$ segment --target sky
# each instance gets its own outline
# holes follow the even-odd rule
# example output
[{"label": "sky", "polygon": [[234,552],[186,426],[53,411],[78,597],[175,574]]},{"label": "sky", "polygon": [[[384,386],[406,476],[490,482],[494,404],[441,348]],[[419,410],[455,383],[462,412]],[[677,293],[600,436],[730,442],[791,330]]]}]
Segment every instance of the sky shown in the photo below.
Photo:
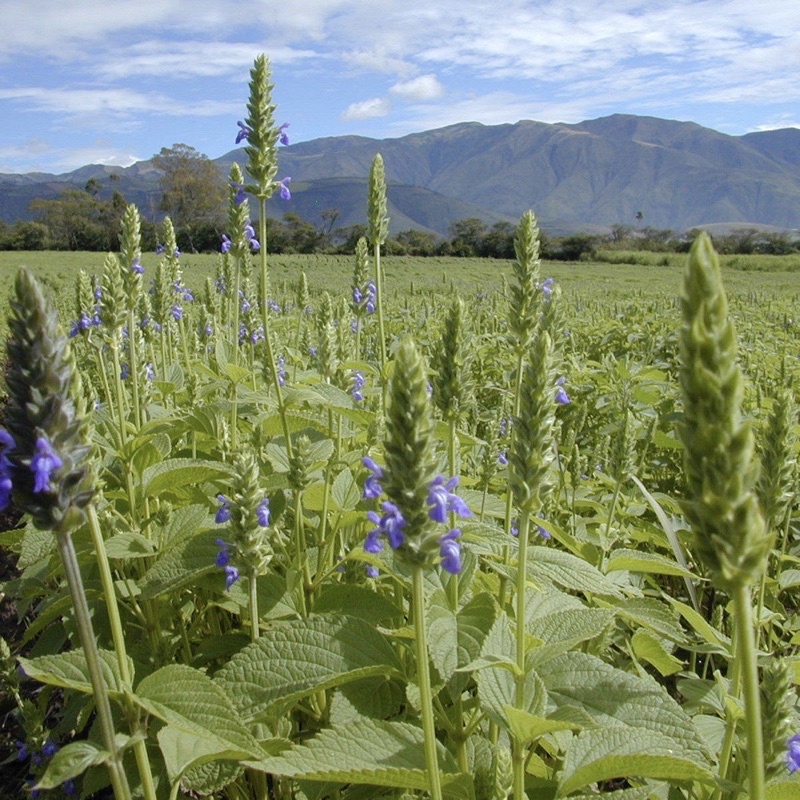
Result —
[{"label": "sky", "polygon": [[259,52],[270,57],[278,124],[288,121],[290,142],[349,134],[384,139],[469,121],[492,125],[528,120],[574,123],[619,112],[689,121],[732,135],[800,125],[800,4],[793,0],[539,0],[39,0],[2,0],[0,15],[0,173],[66,172],[87,164],[127,166],[183,142],[214,159],[235,148],[236,122],[245,116],[250,68]]}]

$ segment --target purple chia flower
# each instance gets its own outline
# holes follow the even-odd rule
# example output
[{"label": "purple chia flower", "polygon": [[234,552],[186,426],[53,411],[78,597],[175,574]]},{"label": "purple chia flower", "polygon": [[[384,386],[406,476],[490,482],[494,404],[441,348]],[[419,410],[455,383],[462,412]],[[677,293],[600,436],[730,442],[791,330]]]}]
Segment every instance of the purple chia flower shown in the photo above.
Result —
[{"label": "purple chia flower", "polygon": [[366,480],[364,485],[363,494],[363,499],[376,499],[380,497],[383,491],[379,481],[383,476],[383,470],[369,457],[365,455],[362,459],[363,465],[367,467],[372,473]]},{"label": "purple chia flower", "polygon": [[240,129],[236,137],[235,142],[236,144],[240,144],[244,140],[248,139],[252,132],[245,124],[243,121],[237,121],[237,125],[238,125]]},{"label": "purple chia flower", "polygon": [[507,450],[503,450],[499,453],[497,461],[499,465],[504,467],[508,465]]},{"label": "purple chia flower", "polygon": [[460,529],[452,529],[439,538],[440,547],[441,565],[443,569],[451,574],[458,574],[461,570],[461,549],[460,544],[457,540],[461,535]]},{"label": "purple chia flower", "polygon": [[256,515],[258,523],[261,527],[268,527],[270,523],[269,498],[264,498],[259,504],[256,510]]},{"label": "purple chia flower", "polygon": [[226,579],[226,590],[229,590],[233,584],[239,579],[239,572],[237,568],[233,566],[229,565],[224,568]]},{"label": "purple chia flower", "polygon": [[545,301],[549,301],[551,297],[553,289],[554,284],[554,280],[551,276],[542,283],[541,288],[544,295]]},{"label": "purple chia flower", "polygon": [[551,533],[547,529],[540,525],[537,525],[538,532],[541,537],[545,539],[551,539],[552,537]]},{"label": "purple chia flower", "polygon": [[162,244],[158,243],[155,250],[155,254],[160,255],[164,253],[165,251],[165,246]]},{"label": "purple chia flower", "polygon": [[272,300],[268,303],[270,308],[274,313],[280,313],[282,309],[280,305],[279,305],[276,301]]},{"label": "purple chia flower", "polygon": [[222,504],[216,513],[215,518],[216,523],[223,524],[231,519],[231,510],[229,501],[223,494],[217,494],[216,499]]},{"label": "purple chia flower", "polygon": [[571,401],[569,396],[563,387],[564,386],[558,386],[556,390],[555,396],[555,400],[557,404],[564,405],[570,404]]},{"label": "purple chia flower", "polygon": [[373,529],[368,533],[363,546],[365,552],[373,554],[381,553],[383,546],[381,537],[383,532],[380,526],[380,517],[376,512],[370,511],[367,517],[378,526]]},{"label": "purple chia flower", "polygon": [[174,258],[179,259],[182,255],[182,251],[178,248],[176,247],[173,253]]},{"label": "purple chia flower", "polygon": [[282,388],[285,384],[285,377],[286,373],[285,368],[285,360],[283,356],[278,358],[277,368],[278,383]]},{"label": "purple chia flower", "polygon": [[354,305],[359,305],[362,301],[363,295],[359,287],[355,286],[357,287],[353,287],[352,296]]},{"label": "purple chia flower", "polygon": [[397,549],[405,542],[405,536],[403,532],[407,523],[398,507],[389,501],[385,501],[382,506],[385,513],[381,519],[380,525],[392,549]]},{"label": "purple chia flower", "polygon": [[42,748],[42,753],[45,758],[51,758],[57,751],[59,749],[58,746],[52,739],[48,738],[45,742]]},{"label": "purple chia flower", "polygon": [[239,206],[247,199],[247,194],[242,184],[235,182],[231,182],[231,188],[236,189],[236,193],[234,197],[234,205]]},{"label": "purple chia flower", "polygon": [[375,579],[379,577],[379,570],[375,567],[371,565],[367,565],[365,570],[367,577]]},{"label": "purple chia flower", "polygon": [[230,562],[230,545],[222,539],[216,539],[216,543],[220,549],[216,557],[215,562],[216,566],[220,568],[226,567]]},{"label": "purple chia flower", "polygon": [[350,325],[351,333],[355,334],[358,332],[359,328],[359,323],[357,318],[352,318],[351,321]]},{"label": "purple chia flower", "polygon": [[61,786],[62,790],[66,796],[70,796],[76,793],[76,787],[74,781],[71,779],[67,779]]},{"label": "purple chia flower", "polygon": [[280,198],[286,201],[291,200],[292,196],[287,184],[293,179],[290,177],[283,177],[278,183],[280,190]]},{"label": "purple chia flower", "polygon": [[225,234],[222,235],[221,253],[225,254],[229,252],[232,246],[232,242],[229,237]]},{"label": "purple chia flower", "polygon": [[173,317],[176,322],[182,320],[183,316],[183,310],[181,304],[177,303],[173,305],[171,312]]},{"label": "purple chia flower", "polygon": [[24,761],[29,757],[29,753],[27,747],[25,743],[21,741],[16,741],[15,744],[18,750],[17,757],[17,761]]},{"label": "purple chia flower", "polygon": [[284,130],[289,127],[291,123],[285,122],[279,126],[278,131],[279,136],[278,137],[281,144],[285,146],[289,144],[288,136]]},{"label": "purple chia flower", "polygon": [[354,371],[353,378],[353,386],[351,390],[352,397],[358,402],[364,401],[364,396],[361,390],[362,390],[365,384],[365,380],[363,374],[359,371]]},{"label": "purple chia flower", "polygon": [[131,267],[132,272],[138,275],[142,275],[144,272],[144,267],[140,263],[139,257],[135,257],[133,261]]},{"label": "purple chia flower", "polygon": [[464,501],[452,492],[458,486],[458,477],[453,477],[445,484],[443,476],[439,475],[434,480],[429,487],[427,502],[432,506],[429,510],[429,516],[433,521],[441,523],[447,522],[447,512],[452,512],[463,518],[470,517],[472,513]]},{"label": "purple chia flower", "polygon": [[796,734],[787,741],[787,749],[786,760],[787,768],[790,773],[794,773],[800,770],[800,734]]},{"label": "purple chia flower", "polygon": [[35,447],[36,451],[31,461],[31,468],[34,474],[35,481],[33,491],[35,493],[42,492],[50,490],[50,480],[53,473],[62,467],[63,463],[46,438],[40,436],[36,441]]}]

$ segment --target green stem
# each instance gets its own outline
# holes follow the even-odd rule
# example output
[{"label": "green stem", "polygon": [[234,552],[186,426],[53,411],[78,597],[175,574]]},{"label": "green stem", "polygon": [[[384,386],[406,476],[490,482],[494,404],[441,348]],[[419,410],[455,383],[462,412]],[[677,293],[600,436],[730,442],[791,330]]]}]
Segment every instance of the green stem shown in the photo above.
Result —
[{"label": "green stem", "polygon": [[[527,554],[530,523],[528,510],[521,510],[519,522],[517,570],[516,576],[515,607],[516,628],[515,629],[517,673],[515,677],[515,708],[525,711],[526,652],[525,612],[527,579]],[[525,800],[525,771],[526,747],[514,737],[512,754],[513,776],[513,795],[516,800]]]},{"label": "green stem", "polygon": [[77,629],[86,660],[94,699],[97,718],[104,747],[109,753],[107,764],[114,793],[116,800],[131,800],[132,796],[122,764],[121,756],[116,744],[113,721],[107,688],[104,681],[97,647],[76,553],[69,532],[60,532],[55,535],[64,568],[74,610]]},{"label": "green stem", "polygon": [[132,403],[135,428],[137,432],[140,430],[142,422],[139,395],[139,365],[137,341],[136,333],[138,329],[135,316],[135,311],[132,307],[128,313],[128,339],[130,370],[130,378],[132,390]]},{"label": "green stem", "polygon": [[[292,457],[292,445],[282,389],[279,382],[277,363],[272,344],[268,302],[268,291],[269,279],[267,261],[266,204],[266,198],[259,195],[259,240],[261,244],[260,253],[260,281],[262,321],[264,332],[267,360],[276,396],[276,400],[284,434],[287,456]],[[238,332],[234,332],[237,337]]]},{"label": "green stem", "polygon": [[375,242],[374,247],[375,277],[375,282],[377,302],[377,312],[379,335],[379,347],[380,363],[382,379],[386,360],[385,334],[383,304],[382,272],[381,267],[381,250],[379,242]]},{"label": "green stem", "polygon": [[[112,575],[105,548],[104,541],[94,506],[89,505],[87,513],[91,535],[96,555],[111,632],[121,680],[126,689],[132,690],[132,676],[129,669],[124,634]],[[156,794],[150,763],[144,739],[137,737],[134,746],[134,752],[146,800],[155,800]],[[139,722],[133,708],[128,705],[128,720],[135,726]]]},{"label": "green stem", "polygon": [[437,743],[434,724],[432,694],[425,623],[424,568],[421,564],[413,567],[413,606],[412,610],[414,621],[416,645],[416,657],[424,738],[425,754],[431,800],[442,800],[441,780],[438,763],[436,748]]},{"label": "green stem", "polygon": [[733,590],[734,610],[734,618],[737,632],[735,658],[741,666],[742,691],[744,703],[744,715],[747,743],[747,763],[749,790],[749,800],[764,800],[765,794],[764,756],[763,735],[761,719],[761,707],[751,593],[749,585],[739,585]]},{"label": "green stem", "polygon": [[258,604],[258,598],[257,579],[255,574],[249,575],[249,599],[250,611],[251,633],[251,642],[256,642],[260,635]]}]

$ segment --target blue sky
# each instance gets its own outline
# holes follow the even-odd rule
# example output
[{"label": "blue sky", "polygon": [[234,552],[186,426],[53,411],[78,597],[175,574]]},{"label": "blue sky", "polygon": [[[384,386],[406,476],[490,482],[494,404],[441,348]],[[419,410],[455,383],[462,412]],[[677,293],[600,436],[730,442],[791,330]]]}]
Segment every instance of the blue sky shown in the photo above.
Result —
[{"label": "blue sky", "polygon": [[3,0],[1,19],[6,33],[0,40],[0,172],[64,172],[92,162],[126,166],[181,141],[214,158],[234,148],[236,121],[244,116],[249,68],[260,51],[271,57],[278,122],[289,121],[291,142],[347,134],[388,138],[465,121],[499,124],[525,119],[571,123],[619,112],[693,121],[729,134],[800,125],[800,5],[791,0],[538,0],[166,0]]}]

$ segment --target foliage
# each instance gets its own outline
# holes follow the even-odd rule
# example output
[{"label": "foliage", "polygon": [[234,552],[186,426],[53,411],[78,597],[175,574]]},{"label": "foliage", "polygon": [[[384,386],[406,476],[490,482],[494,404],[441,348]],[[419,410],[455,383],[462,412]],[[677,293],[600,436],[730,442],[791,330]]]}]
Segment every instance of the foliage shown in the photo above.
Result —
[{"label": "foliage", "polygon": [[[754,723],[763,726],[767,797],[794,796],[799,783],[786,769],[786,738],[798,730],[798,504],[796,490],[798,377],[792,274],[724,273],[728,307],[688,283],[684,333],[678,303],[683,267],[541,262],[544,246],[531,213],[514,232],[514,262],[435,256],[423,259],[381,255],[385,209],[377,176],[370,201],[372,249],[361,243],[358,257],[254,253],[248,205],[270,189],[261,182],[243,204],[230,190],[228,254],[179,256],[169,224],[159,234],[164,252],[142,253],[137,212],[126,208],[119,256],[13,254],[12,267],[25,259],[61,312],[61,331],[35,290],[36,308],[15,305],[10,417],[22,450],[0,450],[0,479],[28,473],[39,434],[25,414],[80,408],[91,450],[74,455],[95,477],[95,495],[69,531],[78,567],[62,559],[61,538],[27,519],[0,539],[16,556],[19,575],[2,587],[26,618],[25,632],[0,659],[21,762],[40,790],[79,788],[87,798],[113,782],[118,797],[126,797],[120,762],[133,797],[170,798],[400,797],[421,792],[470,800],[592,797],[712,800],[741,793],[747,783]],[[776,545],[764,560],[761,535],[747,557],[765,570],[752,595],[759,652],[782,657],[761,683],[763,722],[742,714],[743,691],[759,671],[739,658],[742,598],[713,562],[724,550],[703,537],[704,512],[685,505],[686,475],[700,500],[715,499],[702,472],[712,426],[734,429],[733,469],[712,485],[732,502],[754,484]],[[52,465],[44,499],[61,502],[77,485],[69,468]],[[740,412],[749,419],[765,477],[755,484],[750,436],[738,436]],[[93,635],[73,608],[76,571],[83,581]],[[57,356],[58,368],[33,370],[36,396],[24,397],[27,369]],[[35,511],[43,500],[23,481],[13,497]],[[685,466],[676,422],[695,425]],[[265,64],[258,61],[259,104],[271,109]],[[736,375],[736,392],[712,375],[715,364]],[[111,722],[96,723],[101,696],[113,709]],[[718,358],[697,318],[712,329],[725,358]],[[480,227],[471,223],[458,231],[465,243]],[[695,407],[715,390],[726,398]],[[740,334],[734,360],[731,318]],[[698,366],[687,378],[686,355]]]}]

